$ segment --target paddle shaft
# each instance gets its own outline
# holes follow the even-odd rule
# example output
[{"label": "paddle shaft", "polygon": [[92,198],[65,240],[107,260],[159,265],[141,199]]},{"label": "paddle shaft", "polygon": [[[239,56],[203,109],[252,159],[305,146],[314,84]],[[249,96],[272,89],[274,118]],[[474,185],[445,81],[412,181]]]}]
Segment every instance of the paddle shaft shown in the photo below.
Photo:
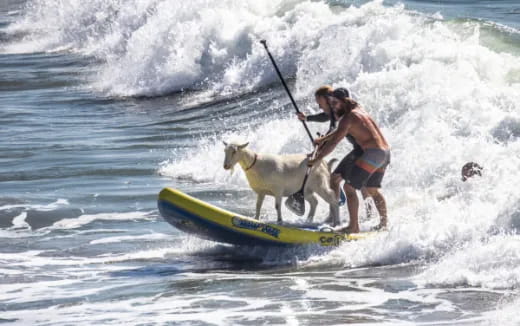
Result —
[{"label": "paddle shaft", "polygon": [[[260,42],[264,47],[282,84],[288,95],[297,113],[301,112],[298,107],[284,79],[273,57],[268,48],[266,40],[261,40]],[[313,137],[305,121],[301,121],[312,143],[315,148],[311,156],[311,159],[314,159],[317,153],[319,146],[315,146]],[[297,193],[303,194],[305,186],[311,170],[313,166],[308,166],[306,172],[301,189]],[[331,119],[332,123],[327,134],[330,133],[335,126],[335,117],[331,111]]]},{"label": "paddle shaft", "polygon": [[[308,178],[310,174],[310,172],[312,168],[312,166],[308,166],[306,172],[303,182],[302,186],[299,192],[304,193],[304,189]],[[310,159],[314,159],[315,158],[318,151],[319,146],[316,146],[312,154]]]},{"label": "paddle shaft", "polygon": [[[285,81],[275,61],[268,48],[266,40],[261,40],[260,43],[262,43],[275,69],[275,70],[287,93],[297,113],[301,112],[298,107]],[[314,144],[314,140],[310,131],[305,121],[302,121],[304,127],[312,143]]]}]

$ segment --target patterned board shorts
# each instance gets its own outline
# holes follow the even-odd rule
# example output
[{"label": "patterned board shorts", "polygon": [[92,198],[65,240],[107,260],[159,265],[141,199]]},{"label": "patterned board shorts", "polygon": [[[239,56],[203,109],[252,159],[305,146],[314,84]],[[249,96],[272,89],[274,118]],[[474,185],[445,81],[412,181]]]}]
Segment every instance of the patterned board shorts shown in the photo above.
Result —
[{"label": "patterned board shorts", "polygon": [[371,187],[380,188],[386,169],[390,161],[390,150],[372,149],[367,149],[366,151],[360,152],[352,151],[342,160],[333,172],[341,175],[344,180],[355,188],[360,189],[363,187]]}]

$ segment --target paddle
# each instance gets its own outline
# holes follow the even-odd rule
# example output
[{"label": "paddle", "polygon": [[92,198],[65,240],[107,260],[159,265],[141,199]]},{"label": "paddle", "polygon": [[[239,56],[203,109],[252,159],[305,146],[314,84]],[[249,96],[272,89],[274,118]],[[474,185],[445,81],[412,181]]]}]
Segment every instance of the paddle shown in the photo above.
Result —
[{"label": "paddle", "polygon": [[[294,213],[299,216],[304,215],[305,211],[304,193],[303,193],[306,182],[311,169],[311,167],[308,167],[304,178],[302,188],[297,192],[288,197],[288,198],[285,202],[286,207]],[[266,40],[261,40],[260,42],[264,47],[282,84],[290,99],[297,113],[301,112],[298,107],[283,77],[273,57],[268,48]],[[305,121],[302,121],[302,123],[313,145],[314,145],[314,139]],[[314,157],[316,150],[316,148],[313,152],[312,157]]]},{"label": "paddle", "polygon": [[[306,172],[301,190],[289,196],[285,203],[286,207],[297,215],[299,216],[303,216],[305,212],[304,192],[303,193],[306,182],[311,170],[311,167],[308,167]],[[266,40],[261,40],[260,42],[264,47],[277,74],[297,113],[301,112],[298,107],[283,77],[273,57],[268,48]],[[314,147],[314,139],[305,121],[301,121],[313,145]],[[346,200],[346,196],[342,190],[340,192],[340,205],[344,204]],[[316,146],[311,157],[314,158],[317,148]]]},{"label": "paddle", "polygon": [[[276,63],[267,46],[267,44],[266,40],[261,40],[260,43],[262,43],[275,69],[275,70],[287,93],[297,113],[301,112],[298,107],[280,71]],[[314,140],[309,129],[308,129],[307,125],[305,121],[302,121],[304,127],[312,143],[314,144]]]},{"label": "paddle", "polygon": [[[306,171],[301,189],[297,192],[289,196],[285,202],[285,206],[295,214],[299,216],[303,216],[305,212],[304,189],[312,168],[312,166],[308,166]],[[316,155],[317,151],[319,147],[317,145],[311,155],[310,159],[314,159]]]}]

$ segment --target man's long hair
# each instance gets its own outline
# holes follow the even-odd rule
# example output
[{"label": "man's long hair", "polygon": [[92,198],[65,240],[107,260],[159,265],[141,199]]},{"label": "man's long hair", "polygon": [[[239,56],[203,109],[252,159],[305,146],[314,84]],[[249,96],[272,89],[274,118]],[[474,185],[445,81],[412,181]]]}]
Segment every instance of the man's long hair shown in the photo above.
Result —
[{"label": "man's long hair", "polygon": [[334,97],[341,102],[342,102],[346,107],[351,108],[347,111],[344,107],[340,107],[342,108],[336,112],[338,116],[342,116],[349,113],[356,105],[357,107],[357,102],[356,102],[349,97],[345,97],[343,92],[337,91],[333,91],[331,95],[330,96]]}]

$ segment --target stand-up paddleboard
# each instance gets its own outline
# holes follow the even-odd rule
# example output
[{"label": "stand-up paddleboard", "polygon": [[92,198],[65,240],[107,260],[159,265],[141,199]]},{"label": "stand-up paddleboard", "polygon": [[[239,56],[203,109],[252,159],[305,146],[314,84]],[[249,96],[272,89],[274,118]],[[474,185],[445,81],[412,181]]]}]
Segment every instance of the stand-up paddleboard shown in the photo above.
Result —
[{"label": "stand-up paddleboard", "polygon": [[208,240],[236,245],[265,246],[294,246],[312,244],[323,246],[338,246],[341,242],[361,239],[377,232],[367,232],[355,234],[346,234],[333,232],[331,228],[320,230],[318,225],[295,225],[266,223],[219,208],[171,188],[166,188],[159,192],[158,207],[161,214],[166,221],[180,230]]}]

